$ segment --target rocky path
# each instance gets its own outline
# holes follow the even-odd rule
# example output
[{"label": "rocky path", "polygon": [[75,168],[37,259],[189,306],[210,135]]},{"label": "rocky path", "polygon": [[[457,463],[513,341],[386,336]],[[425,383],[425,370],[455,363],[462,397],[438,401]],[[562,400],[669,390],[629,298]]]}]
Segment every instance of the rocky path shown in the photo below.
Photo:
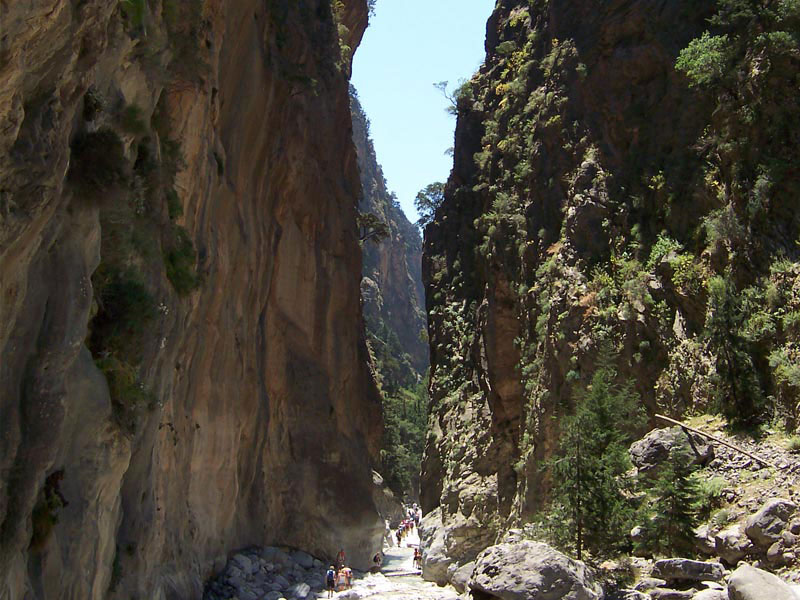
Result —
[{"label": "rocky path", "polygon": [[[289,552],[279,548],[251,548],[233,556],[223,572],[207,584],[203,600],[312,600],[328,598],[324,587],[324,575],[327,564],[299,551]],[[336,600],[384,599],[409,600],[457,600],[458,595],[453,588],[439,586],[422,580],[420,573],[413,565],[414,548],[420,543],[415,530],[406,539],[401,547],[393,547],[386,550],[382,572],[377,574],[356,573],[352,588],[333,594]]]}]

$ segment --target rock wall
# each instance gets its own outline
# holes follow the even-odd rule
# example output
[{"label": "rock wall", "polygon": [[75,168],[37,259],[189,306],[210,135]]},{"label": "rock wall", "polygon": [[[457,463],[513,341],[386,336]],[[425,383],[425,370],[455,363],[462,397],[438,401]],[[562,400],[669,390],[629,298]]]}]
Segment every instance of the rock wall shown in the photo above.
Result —
[{"label": "rock wall", "polygon": [[[422,476],[423,510],[441,507],[446,552],[456,563],[471,560],[506,528],[529,521],[547,502],[549,482],[541,466],[558,444],[558,416],[570,411],[601,360],[612,363],[621,382],[631,381],[647,410],[679,415],[688,408],[722,410],[732,419],[754,422],[773,410],[795,423],[796,387],[789,389],[779,367],[795,352],[799,332],[782,315],[798,310],[798,219],[787,212],[798,183],[796,170],[771,171],[766,157],[795,152],[787,126],[799,117],[780,89],[780,68],[796,77],[797,64],[772,53],[767,71],[763,46],[749,45],[746,18],[721,15],[711,33],[729,35],[731,72],[709,74],[725,83],[691,85],[675,65],[680,52],[707,29],[716,3],[625,0],[609,3],[500,0],[487,24],[486,63],[458,92],[455,162],[443,203],[425,234],[423,265],[431,340],[431,419]],[[780,115],[772,147],[758,131],[772,122],[766,114]],[[758,192],[758,172],[774,183]],[[765,27],[794,27],[764,20]],[[742,113],[754,118],[742,125]]]},{"label": "rock wall", "polygon": [[330,557],[343,545],[356,566],[365,566],[384,532],[371,499],[372,471],[380,444],[380,404],[369,370],[359,302],[361,259],[355,220],[359,186],[348,99],[349,56],[367,25],[366,1],[307,0],[155,2],[36,0],[0,7],[0,315],[0,598],[199,598],[202,581],[224,564],[228,551],[252,544],[285,544]]},{"label": "rock wall", "polygon": [[425,375],[429,365],[423,283],[421,274],[422,242],[418,228],[408,221],[393,193],[389,192],[381,167],[378,162],[369,131],[369,121],[358,99],[356,91],[351,89],[351,99],[354,139],[358,155],[363,194],[359,206],[360,212],[375,215],[388,226],[388,236],[377,241],[366,239],[363,246],[362,291],[364,314],[368,333],[385,345],[388,331],[395,334],[399,343],[396,357],[402,364],[401,370],[406,379],[401,384],[411,385],[416,379]]}]

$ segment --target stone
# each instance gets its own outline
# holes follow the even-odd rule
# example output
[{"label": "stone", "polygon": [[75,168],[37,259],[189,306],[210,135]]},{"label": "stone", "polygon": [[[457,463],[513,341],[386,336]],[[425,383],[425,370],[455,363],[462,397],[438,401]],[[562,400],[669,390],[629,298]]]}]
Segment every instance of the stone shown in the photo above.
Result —
[{"label": "stone", "polygon": [[725,590],[717,589],[705,589],[697,592],[692,598],[692,600],[728,600],[728,595]]},{"label": "stone", "polygon": [[715,545],[716,553],[726,564],[734,566],[754,549],[753,545],[749,538],[742,533],[740,526],[737,525],[719,532],[715,536]]},{"label": "stone", "polygon": [[677,426],[672,428],[654,429],[643,438],[633,443],[629,449],[630,458],[640,474],[655,475],[659,467],[669,456],[671,450],[676,447],[682,447],[694,457],[693,462],[699,465],[705,465],[714,458],[713,446],[706,441],[702,436],[688,432]]},{"label": "stone", "polygon": [[746,564],[741,564],[730,576],[728,582],[728,594],[729,600],[798,600],[791,586],[773,574]]},{"label": "stone", "polygon": [[696,592],[694,589],[686,590],[678,590],[667,588],[655,588],[648,591],[648,594],[652,600],[690,600]]},{"label": "stone", "polygon": [[676,581],[719,581],[723,579],[724,575],[724,568],[720,563],[712,562],[705,562],[681,558],[674,558],[656,561],[653,571],[653,575],[665,579],[669,582]]},{"label": "stone", "polygon": [[793,514],[797,511],[797,505],[787,499],[773,499],[764,504],[756,514],[748,518],[745,529],[745,533],[755,544],[766,548],[780,539],[783,531],[788,527],[788,523]]},{"label": "stone", "polygon": [[450,583],[461,595],[466,591],[475,566],[475,561],[471,561],[452,570],[449,576]]},{"label": "stone", "polygon": [[622,588],[615,591],[605,597],[605,600],[651,600],[649,595],[635,589]]},{"label": "stone", "polygon": [[782,566],[792,561],[794,555],[786,552],[782,540],[779,540],[771,545],[767,550],[766,555],[766,561],[773,566]]},{"label": "stone", "polygon": [[274,583],[279,586],[281,590],[285,590],[289,589],[290,585],[291,585],[287,578],[281,575],[276,575],[274,578]]},{"label": "stone", "polygon": [[694,532],[695,548],[702,554],[709,556],[715,555],[716,551],[716,546],[714,538],[710,533],[710,529],[708,525],[703,525],[696,528]]},{"label": "stone", "polygon": [[638,591],[644,591],[655,588],[660,587],[666,586],[667,581],[663,579],[652,577],[646,577],[641,579],[634,585],[634,589]]},{"label": "stone", "polygon": [[602,595],[601,587],[595,582],[591,573],[582,562],[573,560],[547,545],[539,542],[525,541],[511,544],[501,544],[487,548],[478,557],[468,586],[473,593],[485,594],[504,600],[526,600],[533,597],[539,600],[599,600]]},{"label": "stone", "polygon": [[307,569],[313,568],[314,564],[314,558],[308,553],[298,550],[291,553],[290,556],[293,561],[302,568]]},{"label": "stone", "polygon": [[279,591],[273,591],[269,592],[265,595],[264,600],[277,600],[282,597],[282,593]]},{"label": "stone", "polygon": [[298,583],[290,588],[288,594],[295,598],[299,600],[305,600],[311,591],[311,587],[306,583]]}]

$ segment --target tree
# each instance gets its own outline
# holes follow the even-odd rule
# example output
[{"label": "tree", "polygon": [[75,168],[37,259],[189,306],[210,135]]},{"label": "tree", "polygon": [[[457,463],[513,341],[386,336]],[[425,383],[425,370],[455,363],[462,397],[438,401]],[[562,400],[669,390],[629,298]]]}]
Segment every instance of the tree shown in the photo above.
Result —
[{"label": "tree", "polygon": [[420,229],[424,229],[427,225],[433,221],[436,211],[441,205],[444,199],[444,192],[445,184],[441,182],[434,182],[426,187],[417,194],[414,201],[414,205],[420,216],[416,224]]},{"label": "tree", "polygon": [[372,213],[359,213],[357,217],[357,222],[359,229],[359,242],[371,241],[376,244],[381,242],[390,235],[390,229],[387,223]]},{"label": "tree", "polygon": [[715,276],[708,281],[709,305],[705,334],[717,354],[716,369],[716,402],[719,409],[734,427],[752,427],[758,423],[765,401],[752,358],[748,342],[741,333],[745,317],[740,298],[729,273],[724,276]]},{"label": "tree", "polygon": [[633,429],[639,425],[641,413],[638,407],[638,398],[630,385],[619,385],[614,382],[617,373],[609,366],[601,366],[594,375],[590,385],[579,394],[575,414],[561,420],[562,425],[558,454],[550,462],[553,484],[552,514],[561,524],[555,529],[557,537],[555,542],[565,548],[574,548],[578,560],[582,558],[583,550],[587,549],[598,555],[610,554],[623,546],[633,519],[633,510],[626,498],[627,483],[623,476],[631,467],[627,449],[631,440],[631,431],[622,429],[622,423]]},{"label": "tree", "polygon": [[692,462],[692,458],[684,448],[673,448],[654,486],[655,499],[645,520],[642,533],[642,540],[636,544],[638,549],[648,554],[675,555],[690,557],[694,555],[694,530],[698,523],[697,505],[700,499],[700,490],[694,474],[695,467]]}]

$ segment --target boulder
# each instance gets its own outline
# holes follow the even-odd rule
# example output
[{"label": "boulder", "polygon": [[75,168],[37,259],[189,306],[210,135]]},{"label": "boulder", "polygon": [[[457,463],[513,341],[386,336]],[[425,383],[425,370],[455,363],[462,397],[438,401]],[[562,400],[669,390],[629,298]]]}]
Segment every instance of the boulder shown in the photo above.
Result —
[{"label": "boulder", "polygon": [[771,499],[756,514],[748,518],[745,529],[746,535],[756,544],[765,548],[770,546],[781,538],[781,533],[787,528],[792,516],[797,510],[797,505],[787,499]]},{"label": "boulder", "polygon": [[726,564],[734,566],[743,558],[753,550],[753,543],[741,532],[741,528],[738,525],[722,531],[715,535],[715,545],[716,553]]},{"label": "boulder", "polygon": [[305,600],[311,591],[311,587],[305,583],[299,583],[289,588],[288,594],[295,598],[299,600]]},{"label": "boulder", "polygon": [[280,586],[280,590],[285,590],[289,589],[291,584],[286,578],[281,575],[276,575],[274,578],[274,583]]},{"label": "boulder", "polygon": [[648,591],[648,594],[652,600],[691,600],[696,592],[694,589],[686,590],[678,590],[666,588],[655,588]]},{"label": "boulder", "polygon": [[723,579],[724,575],[724,568],[720,563],[712,562],[705,562],[681,558],[674,558],[656,561],[653,571],[654,576],[663,578],[669,582],[676,581],[719,581]]},{"label": "boulder", "polygon": [[467,589],[468,584],[473,572],[475,565],[475,560],[454,568],[451,566],[449,573],[449,580],[451,585],[462,595]]},{"label": "boulder", "polygon": [[728,582],[728,600],[798,600],[790,585],[771,573],[743,564],[732,573]]},{"label": "boulder", "polygon": [[309,569],[313,568],[314,564],[314,558],[308,553],[298,550],[291,553],[290,556],[291,558],[296,564],[305,569]]},{"label": "boulder", "polygon": [[708,556],[712,556],[716,554],[716,550],[715,541],[713,537],[710,533],[709,525],[702,525],[694,530],[695,547],[700,553]]},{"label": "boulder", "polygon": [[692,600],[728,600],[728,596],[726,590],[710,589],[706,589],[698,592],[692,597]]},{"label": "boulder", "polygon": [[231,562],[237,566],[243,574],[248,574],[252,573],[253,564],[250,558],[243,554],[235,554],[231,560]]},{"label": "boulder", "polygon": [[634,586],[634,589],[638,591],[644,591],[655,588],[660,587],[666,586],[667,583],[666,580],[652,577],[641,578]]},{"label": "boulder", "polygon": [[468,585],[472,591],[504,600],[526,600],[533,597],[539,600],[599,600],[602,594],[600,586],[595,582],[591,573],[582,562],[573,560],[543,543],[525,541],[516,543],[501,544],[487,548],[478,557]]},{"label": "boulder", "polygon": [[268,593],[264,596],[264,600],[277,600],[281,598],[283,594],[279,591],[273,591]]},{"label": "boulder", "polygon": [[640,474],[654,475],[658,471],[658,467],[668,458],[671,450],[677,447],[682,447],[694,457],[693,462],[700,465],[704,465],[713,460],[714,456],[713,446],[706,441],[702,436],[688,432],[677,426],[672,428],[654,429],[643,438],[635,442],[630,446],[629,453],[632,461]]},{"label": "boulder", "polygon": [[606,600],[650,600],[650,596],[642,592],[635,589],[622,588],[615,590],[610,594],[606,596]]},{"label": "boulder", "polygon": [[446,552],[445,537],[446,533],[441,518],[441,509],[438,508],[425,515],[420,525],[420,535],[423,548],[423,557],[422,576],[424,580],[434,582],[440,585],[445,585],[448,580],[448,568],[453,561],[448,557]]}]

